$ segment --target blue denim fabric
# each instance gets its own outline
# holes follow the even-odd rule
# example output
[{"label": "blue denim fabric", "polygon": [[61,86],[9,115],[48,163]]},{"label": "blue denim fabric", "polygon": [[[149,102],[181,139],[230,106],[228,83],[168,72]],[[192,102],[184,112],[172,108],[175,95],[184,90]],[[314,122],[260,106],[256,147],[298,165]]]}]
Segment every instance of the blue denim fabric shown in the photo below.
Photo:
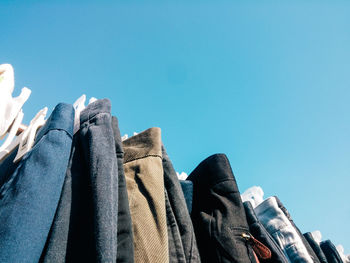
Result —
[{"label": "blue denim fabric", "polygon": [[308,232],[304,234],[304,236],[314,251],[318,258],[321,263],[328,263],[328,262],[325,255],[320,246],[318,242],[317,243],[310,232]]},{"label": "blue denim fabric", "polygon": [[117,118],[113,116],[112,119],[112,128],[113,128],[118,166],[118,180],[119,178],[118,187],[119,187],[118,194],[118,230],[117,260],[118,263],[134,263],[134,254],[133,237],[131,216],[129,207],[129,203],[125,177],[123,165],[124,159],[124,151],[122,146],[122,142]]},{"label": "blue denim fabric", "polygon": [[73,138],[73,145],[59,204],[46,245],[39,262],[115,262],[117,257],[117,228],[118,206],[118,171],[115,144],[110,114],[111,108],[110,101],[105,99],[96,101],[88,105],[80,114],[80,128]]},{"label": "blue denim fabric", "polygon": [[260,259],[260,263],[287,263],[289,262],[282,250],[278,245],[273,238],[267,231],[256,216],[254,209],[250,201],[247,201],[243,203],[245,209],[247,220],[249,226],[250,232],[253,236],[269,248],[271,252],[271,258],[269,259]]},{"label": "blue denim fabric", "polygon": [[299,229],[294,222],[289,212],[284,206],[277,196],[275,196],[275,198],[279,207],[283,212],[286,216],[296,231],[303,243],[308,252],[308,253],[313,261],[313,263],[320,263],[320,261],[316,254],[312,248],[309,243],[303,235],[301,231]]},{"label": "blue denim fabric", "polygon": [[260,204],[255,208],[255,212],[259,220],[265,228],[275,240],[285,254],[285,255],[290,262],[310,263],[314,263],[313,259],[312,259],[297,232],[287,217],[278,205],[277,201],[275,197],[269,197]]},{"label": "blue denim fabric", "polygon": [[180,180],[181,187],[184,195],[187,207],[188,210],[191,215],[192,208],[193,192],[193,182],[191,181],[184,180]]},{"label": "blue denim fabric", "polygon": [[71,149],[73,132],[74,118],[74,110],[72,106],[67,104],[58,104],[45,124],[39,131],[36,137],[35,143],[31,151],[27,153],[19,163],[14,164],[13,161],[17,150],[0,164],[0,239],[0,262],[4,263],[9,262],[38,262],[46,241],[53,220],[60,196]]}]

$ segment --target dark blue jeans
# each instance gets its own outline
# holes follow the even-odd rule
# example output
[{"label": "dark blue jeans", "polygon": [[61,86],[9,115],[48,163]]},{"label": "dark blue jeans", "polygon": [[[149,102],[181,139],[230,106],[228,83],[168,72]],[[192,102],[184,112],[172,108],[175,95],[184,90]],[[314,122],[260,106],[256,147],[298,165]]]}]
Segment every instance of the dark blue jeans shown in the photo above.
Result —
[{"label": "dark blue jeans", "polygon": [[118,195],[118,229],[117,258],[117,262],[124,263],[130,263],[134,262],[134,252],[133,239],[132,224],[129,206],[128,196],[126,184],[126,179],[124,173],[123,163],[124,159],[124,155],[118,122],[117,118],[113,116],[112,119],[112,128],[113,128],[118,166],[118,180],[119,178],[118,187],[119,188]]},{"label": "dark blue jeans", "polygon": [[189,211],[190,214],[192,210],[193,188],[193,184],[192,181],[184,180],[180,180],[181,187],[184,195],[188,211]]},{"label": "dark blue jeans", "polygon": [[188,212],[186,202],[178,178],[164,147],[162,147],[162,161],[164,176],[166,210],[168,231],[169,249],[169,263],[196,263],[200,262],[200,258],[196,240],[194,231],[190,215]]},{"label": "dark blue jeans", "polygon": [[325,255],[322,250],[319,244],[314,239],[311,233],[309,232],[308,232],[304,234],[305,239],[306,239],[314,251],[318,258],[321,263],[328,263],[328,262]]},{"label": "dark blue jeans", "polygon": [[17,150],[13,153],[0,164],[0,262],[14,262],[18,263],[23,262],[38,262],[50,229],[59,200],[65,175],[72,143],[74,119],[74,110],[72,106],[67,104],[58,104],[53,111],[46,123],[39,131],[36,137],[35,144],[29,153],[27,153],[19,163],[14,164],[13,160],[16,154]]},{"label": "dark blue jeans", "polygon": [[334,245],[330,240],[326,240],[326,241],[321,242],[320,246],[325,255],[327,259],[328,263],[341,263],[343,262],[339,254]]},{"label": "dark blue jeans", "polygon": [[115,144],[110,112],[111,105],[109,100],[103,99],[90,104],[80,113],[80,129],[74,136],[71,154],[60,201],[45,249],[41,258],[41,262],[115,262],[117,257],[117,228],[118,206],[118,171]]}]

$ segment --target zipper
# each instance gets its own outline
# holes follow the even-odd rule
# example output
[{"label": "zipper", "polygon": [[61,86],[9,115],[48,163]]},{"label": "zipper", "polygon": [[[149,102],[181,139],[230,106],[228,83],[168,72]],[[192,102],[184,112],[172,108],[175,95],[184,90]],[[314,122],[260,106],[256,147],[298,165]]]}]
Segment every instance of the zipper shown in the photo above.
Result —
[{"label": "zipper", "polygon": [[269,248],[263,244],[258,240],[254,238],[251,234],[247,232],[243,232],[241,235],[244,240],[251,246],[253,250],[258,256],[260,258],[264,260],[270,259],[271,257],[271,252]]}]

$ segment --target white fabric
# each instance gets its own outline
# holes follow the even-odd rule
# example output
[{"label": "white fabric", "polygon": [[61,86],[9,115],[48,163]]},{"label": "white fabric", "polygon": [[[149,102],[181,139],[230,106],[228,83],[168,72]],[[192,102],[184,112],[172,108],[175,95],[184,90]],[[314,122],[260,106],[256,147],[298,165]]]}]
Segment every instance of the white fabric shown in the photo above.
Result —
[{"label": "white fabric", "polygon": [[13,99],[12,95],[14,88],[14,72],[12,66],[8,64],[2,64],[0,67],[0,139],[4,138],[9,128],[17,116],[23,105],[27,100],[30,96],[31,90],[27,88],[23,88],[19,96],[14,98]]},{"label": "white fabric", "polygon": [[264,197],[263,199],[264,194],[263,189],[259,186],[254,186],[249,188],[241,195],[241,197],[243,202],[250,201],[253,207],[254,208],[264,201]]},{"label": "white fabric", "polygon": [[307,250],[300,237],[291,223],[283,212],[278,205],[275,197],[270,197],[267,199],[254,209],[259,220],[281,248],[286,256],[290,262],[309,263],[313,263],[313,261]]},{"label": "white fabric", "polygon": [[0,148],[0,152],[2,152],[6,150],[10,145],[13,140],[16,136],[18,130],[22,122],[24,115],[22,110],[21,109],[14,121],[10,130],[8,134],[8,136],[5,141],[1,146]]},{"label": "white fabric", "polygon": [[349,258],[348,256],[344,254],[344,249],[342,245],[337,245],[336,248],[338,252],[344,263],[349,263]]},{"label": "white fabric", "polygon": [[89,101],[89,105],[90,104],[94,102],[97,101],[97,98],[93,97],[91,97]]},{"label": "white fabric", "polygon": [[314,240],[319,244],[322,242],[322,235],[320,231],[318,230],[311,232],[311,234]]},{"label": "white fabric", "polygon": [[75,134],[80,128],[80,115],[81,111],[85,109],[85,107],[86,95],[84,94],[81,96],[74,102],[73,107],[75,111],[74,128],[73,133]]}]

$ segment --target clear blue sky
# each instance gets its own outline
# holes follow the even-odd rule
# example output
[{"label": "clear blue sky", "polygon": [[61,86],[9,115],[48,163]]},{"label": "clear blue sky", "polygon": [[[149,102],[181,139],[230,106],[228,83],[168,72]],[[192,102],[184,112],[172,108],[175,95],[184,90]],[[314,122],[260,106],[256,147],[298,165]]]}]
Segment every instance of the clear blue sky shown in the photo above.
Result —
[{"label": "clear blue sky", "polygon": [[277,195],[289,210],[302,231],[322,230],[323,237],[344,245],[346,252],[350,253],[350,73],[350,1],[256,1],[146,1],[121,1],[117,3],[102,1],[98,4],[88,1],[76,1],[74,5],[66,1],[25,1],[4,1],[0,2],[0,63],[11,63],[15,69],[17,95],[23,85],[32,88],[32,94],[24,109],[26,124],[44,105],[52,109],[59,101],[72,103],[83,93],[89,97],[108,98],[112,101],[112,111],[119,119],[122,133],[138,132],[153,126],[161,126],[164,143],[176,169],[189,173],[201,160],[214,153],[222,152],[228,155],[241,191],[253,185],[260,185],[265,191],[266,196]]}]

